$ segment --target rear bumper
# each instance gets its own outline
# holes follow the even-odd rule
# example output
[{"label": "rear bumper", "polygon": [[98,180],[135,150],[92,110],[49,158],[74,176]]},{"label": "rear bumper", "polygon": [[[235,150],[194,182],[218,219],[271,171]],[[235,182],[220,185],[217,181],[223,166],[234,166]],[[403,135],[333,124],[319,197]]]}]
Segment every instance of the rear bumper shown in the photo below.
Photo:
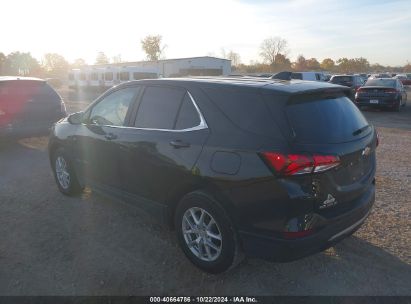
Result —
[{"label": "rear bumper", "polygon": [[[355,102],[356,105],[361,106],[380,107],[392,107],[396,106],[400,102],[398,98],[397,97],[392,99],[374,97],[372,98],[356,98],[354,102]],[[370,100],[378,100],[378,103],[371,103]]]},{"label": "rear bumper", "polygon": [[354,208],[347,212],[334,217],[325,219],[325,224],[321,227],[312,235],[298,239],[290,240],[276,238],[272,238],[262,235],[246,232],[240,232],[243,248],[246,255],[261,258],[272,261],[279,262],[286,262],[295,260],[324,250],[332,246],[341,240],[355,232],[365,221],[369,214],[375,199],[375,187],[372,183],[370,187],[356,203]]}]

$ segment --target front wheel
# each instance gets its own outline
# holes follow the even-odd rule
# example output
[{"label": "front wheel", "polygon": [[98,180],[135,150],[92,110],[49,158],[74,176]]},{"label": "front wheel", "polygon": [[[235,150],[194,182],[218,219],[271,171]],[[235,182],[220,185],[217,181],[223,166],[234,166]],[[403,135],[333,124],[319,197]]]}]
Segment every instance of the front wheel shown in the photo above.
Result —
[{"label": "front wheel", "polygon": [[194,192],[185,196],[180,202],[177,208],[175,216],[175,224],[178,241],[180,246],[185,254],[192,263],[204,271],[215,274],[223,272],[237,265],[241,259],[236,233],[234,228],[225,212],[215,200],[207,194],[202,192]]},{"label": "front wheel", "polygon": [[83,188],[80,184],[75,173],[74,167],[73,167],[70,159],[67,153],[61,148],[60,148],[53,152],[52,163],[53,171],[56,182],[59,189],[62,193],[69,196],[73,196],[78,194],[82,192]]}]

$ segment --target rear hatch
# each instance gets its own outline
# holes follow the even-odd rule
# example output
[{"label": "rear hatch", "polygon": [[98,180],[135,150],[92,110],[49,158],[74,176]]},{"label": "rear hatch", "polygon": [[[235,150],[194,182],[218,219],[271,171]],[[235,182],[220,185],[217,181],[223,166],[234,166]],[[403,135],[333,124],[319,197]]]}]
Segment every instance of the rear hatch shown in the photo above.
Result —
[{"label": "rear hatch", "polygon": [[0,82],[0,125],[15,124],[23,123],[25,125],[46,123],[58,120],[63,115],[62,110],[64,110],[60,96],[44,81],[18,80],[12,80]]},{"label": "rear hatch", "polygon": [[[284,105],[284,113],[288,121],[289,128],[283,132],[289,135],[290,153],[297,155],[307,155],[313,159],[321,159],[321,156],[334,157],[339,164],[325,171],[291,176],[289,178],[309,178],[313,185],[313,193],[316,200],[316,208],[321,211],[333,206],[337,208],[346,208],[364,193],[373,181],[376,165],[375,153],[376,143],[376,134],[374,129],[367,121],[355,105],[341,92],[324,93],[318,92],[317,93],[294,95]],[[327,207],[327,200],[336,202]]]},{"label": "rear hatch", "polygon": [[360,88],[357,92],[357,96],[360,98],[392,98],[394,94],[397,94],[397,92],[394,88],[390,87],[376,86],[365,86]]}]

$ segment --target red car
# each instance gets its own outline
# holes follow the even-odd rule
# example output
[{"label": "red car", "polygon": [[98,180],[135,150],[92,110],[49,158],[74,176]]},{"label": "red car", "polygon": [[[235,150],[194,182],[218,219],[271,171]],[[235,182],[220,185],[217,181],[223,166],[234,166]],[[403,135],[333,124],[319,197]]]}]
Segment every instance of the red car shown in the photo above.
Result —
[{"label": "red car", "polygon": [[394,78],[399,79],[402,83],[404,85],[411,85],[411,78],[408,78],[407,75],[403,74],[399,74],[392,78]]}]

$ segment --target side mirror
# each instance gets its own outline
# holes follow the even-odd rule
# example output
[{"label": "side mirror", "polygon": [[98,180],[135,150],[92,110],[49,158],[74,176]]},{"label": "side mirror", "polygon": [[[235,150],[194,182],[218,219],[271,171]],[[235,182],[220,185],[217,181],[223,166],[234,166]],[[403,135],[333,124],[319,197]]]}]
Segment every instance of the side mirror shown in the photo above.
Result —
[{"label": "side mirror", "polygon": [[77,112],[68,116],[68,122],[72,124],[79,124],[83,123],[84,119],[84,112]]}]

